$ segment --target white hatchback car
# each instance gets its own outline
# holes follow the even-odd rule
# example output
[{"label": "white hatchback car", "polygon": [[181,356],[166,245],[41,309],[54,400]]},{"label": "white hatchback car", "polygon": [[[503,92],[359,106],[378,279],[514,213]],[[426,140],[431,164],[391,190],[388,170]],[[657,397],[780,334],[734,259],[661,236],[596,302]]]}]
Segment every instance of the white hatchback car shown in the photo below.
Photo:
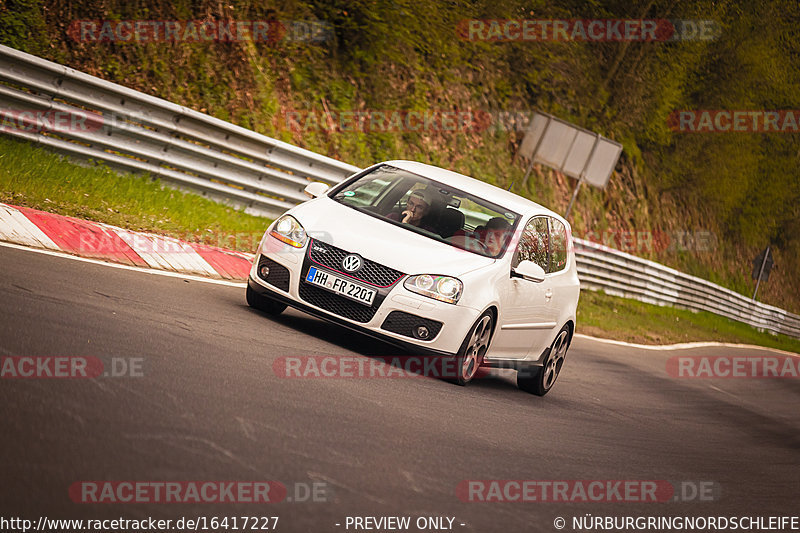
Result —
[{"label": "white hatchback car", "polygon": [[454,381],[463,385],[472,379],[480,366],[517,369],[519,388],[542,396],[548,392],[557,379],[575,329],[579,285],[569,224],[556,213],[510,192],[454,172],[416,162],[392,161],[371,166],[330,189],[322,183],[310,183],[305,190],[313,199],[291,209],[269,226],[260,243],[248,280],[247,301],[253,307],[275,315],[289,306],[417,352],[456,359]]}]

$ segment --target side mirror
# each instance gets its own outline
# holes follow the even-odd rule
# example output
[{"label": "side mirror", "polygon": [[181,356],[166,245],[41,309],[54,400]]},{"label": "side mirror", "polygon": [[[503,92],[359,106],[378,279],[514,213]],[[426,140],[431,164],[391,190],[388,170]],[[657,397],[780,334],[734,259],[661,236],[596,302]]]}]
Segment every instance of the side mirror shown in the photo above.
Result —
[{"label": "side mirror", "polygon": [[524,260],[516,267],[511,270],[512,277],[518,277],[529,281],[538,282],[543,282],[545,278],[545,272],[541,266],[529,260]]},{"label": "side mirror", "polygon": [[329,188],[329,186],[321,182],[311,182],[304,188],[304,193],[311,198],[315,198],[324,194]]}]

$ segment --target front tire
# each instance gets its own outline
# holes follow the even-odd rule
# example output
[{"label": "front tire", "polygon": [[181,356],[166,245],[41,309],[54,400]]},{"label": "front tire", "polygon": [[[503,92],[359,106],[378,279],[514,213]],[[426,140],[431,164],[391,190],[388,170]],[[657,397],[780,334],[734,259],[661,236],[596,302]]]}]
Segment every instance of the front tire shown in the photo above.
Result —
[{"label": "front tire", "polygon": [[551,346],[543,367],[531,367],[518,371],[517,378],[518,388],[525,391],[539,396],[543,396],[551,390],[557,379],[563,365],[570,342],[569,326],[564,326],[556,337]]},{"label": "front tire", "polygon": [[278,315],[282,313],[287,307],[287,305],[262,295],[253,290],[248,284],[246,292],[246,299],[249,306],[269,314]]},{"label": "front tire", "polygon": [[492,334],[493,326],[493,317],[492,313],[487,311],[477,320],[465,338],[456,358],[456,362],[455,366],[456,374],[455,378],[453,382],[464,387],[475,376],[483,361],[485,353],[488,349]]}]

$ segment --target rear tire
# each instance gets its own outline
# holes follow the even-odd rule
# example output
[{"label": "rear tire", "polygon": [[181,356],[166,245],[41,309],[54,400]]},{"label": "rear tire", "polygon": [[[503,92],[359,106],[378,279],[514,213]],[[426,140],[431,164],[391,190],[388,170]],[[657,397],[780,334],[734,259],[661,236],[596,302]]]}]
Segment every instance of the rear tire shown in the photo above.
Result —
[{"label": "rear tire", "polygon": [[455,360],[455,366],[456,376],[452,381],[457,384],[463,386],[467,384],[475,376],[483,361],[485,353],[488,349],[492,334],[493,326],[493,314],[487,310],[474,324],[465,338]]},{"label": "rear tire", "polygon": [[563,365],[570,342],[569,326],[564,326],[556,337],[551,346],[543,366],[541,367],[530,367],[518,370],[517,379],[518,388],[522,390],[539,396],[543,396],[551,390],[557,379]]},{"label": "rear tire", "polygon": [[269,314],[276,315],[280,315],[287,307],[287,305],[260,294],[253,290],[248,284],[246,292],[246,297],[248,305],[251,307]]}]

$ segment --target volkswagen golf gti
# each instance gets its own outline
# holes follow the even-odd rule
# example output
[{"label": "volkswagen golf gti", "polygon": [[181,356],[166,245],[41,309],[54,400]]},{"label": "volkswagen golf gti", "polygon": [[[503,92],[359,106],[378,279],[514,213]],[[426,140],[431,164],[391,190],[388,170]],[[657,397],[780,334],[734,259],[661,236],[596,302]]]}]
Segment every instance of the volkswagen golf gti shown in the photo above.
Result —
[{"label": "volkswagen golf gti", "polygon": [[579,288],[570,224],[556,213],[515,194],[461,174],[417,162],[392,161],[375,164],[330,188],[321,182],[310,183],[305,190],[312,199],[287,211],[269,226],[260,242],[249,277],[246,297],[250,306],[275,315],[289,306],[349,328],[398,345],[412,353],[444,358],[456,369],[451,379],[462,386],[473,378],[480,367],[516,369],[519,389],[544,396],[555,384],[574,334]]}]

